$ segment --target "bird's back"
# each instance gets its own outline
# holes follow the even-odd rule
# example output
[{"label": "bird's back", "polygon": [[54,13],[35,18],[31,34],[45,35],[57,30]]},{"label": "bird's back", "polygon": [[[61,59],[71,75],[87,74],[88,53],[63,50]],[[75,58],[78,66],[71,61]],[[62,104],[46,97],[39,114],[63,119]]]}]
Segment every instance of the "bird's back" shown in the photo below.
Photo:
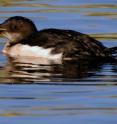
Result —
[{"label": "bird's back", "polygon": [[[36,35],[31,37],[30,40],[30,45],[35,46],[39,46],[45,48],[53,48],[51,52],[53,54],[63,53],[63,58],[86,58],[88,57],[92,58],[97,57],[102,57],[109,56],[105,52],[106,47],[100,42],[96,40],[85,34],[82,34],[82,33],[70,30],[54,29],[47,29],[39,31]],[[29,39],[28,42],[29,44]]]}]

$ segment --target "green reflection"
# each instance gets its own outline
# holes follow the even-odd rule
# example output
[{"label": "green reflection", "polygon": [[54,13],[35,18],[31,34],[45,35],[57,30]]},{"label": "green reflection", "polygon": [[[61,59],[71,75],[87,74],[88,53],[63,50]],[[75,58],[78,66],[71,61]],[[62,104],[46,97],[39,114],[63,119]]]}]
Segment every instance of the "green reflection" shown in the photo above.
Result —
[{"label": "green reflection", "polygon": [[89,35],[95,38],[102,39],[117,39],[117,33],[103,33],[99,34],[91,34]]}]

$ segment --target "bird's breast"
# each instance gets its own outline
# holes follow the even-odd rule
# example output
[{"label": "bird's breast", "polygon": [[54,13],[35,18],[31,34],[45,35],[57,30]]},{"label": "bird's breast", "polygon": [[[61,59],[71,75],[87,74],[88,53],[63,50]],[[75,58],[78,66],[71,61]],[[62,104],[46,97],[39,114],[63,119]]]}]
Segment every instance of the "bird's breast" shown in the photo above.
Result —
[{"label": "bird's breast", "polygon": [[6,46],[3,50],[3,54],[4,53],[12,57],[16,57],[20,56],[21,58],[21,56],[26,57],[37,57],[46,58],[50,60],[61,60],[62,58],[62,53],[57,54],[53,54],[50,52],[54,49],[52,48],[45,48],[37,46],[33,46],[18,44],[17,44],[13,46],[8,48],[6,44]]}]

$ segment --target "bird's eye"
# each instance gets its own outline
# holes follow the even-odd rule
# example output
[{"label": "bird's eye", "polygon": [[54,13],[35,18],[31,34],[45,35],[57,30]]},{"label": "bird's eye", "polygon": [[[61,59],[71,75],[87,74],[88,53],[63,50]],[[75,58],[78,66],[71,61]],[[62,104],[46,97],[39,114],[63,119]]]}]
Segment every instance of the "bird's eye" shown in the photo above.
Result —
[{"label": "bird's eye", "polygon": [[11,25],[11,29],[13,30],[17,30],[18,29],[16,25]]}]

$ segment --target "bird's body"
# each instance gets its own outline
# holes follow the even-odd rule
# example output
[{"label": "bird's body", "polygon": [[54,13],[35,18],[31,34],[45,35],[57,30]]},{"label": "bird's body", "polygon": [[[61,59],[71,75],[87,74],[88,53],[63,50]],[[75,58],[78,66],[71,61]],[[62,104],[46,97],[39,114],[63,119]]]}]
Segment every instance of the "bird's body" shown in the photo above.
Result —
[{"label": "bird's body", "polygon": [[[17,17],[12,17],[0,25],[0,32],[1,34],[9,39],[9,41],[6,45],[3,51],[5,53],[9,55],[14,57],[15,56],[24,56],[29,57],[27,56],[36,57],[41,57],[46,58],[52,60],[58,60],[56,61],[63,60],[72,60],[87,59],[100,58],[104,58],[113,57],[112,52],[110,49],[105,47],[102,43],[87,35],[76,31],[71,30],[55,29],[46,29],[38,31],[32,21],[24,17],[15,16]],[[116,46],[113,51],[117,50]]]}]

